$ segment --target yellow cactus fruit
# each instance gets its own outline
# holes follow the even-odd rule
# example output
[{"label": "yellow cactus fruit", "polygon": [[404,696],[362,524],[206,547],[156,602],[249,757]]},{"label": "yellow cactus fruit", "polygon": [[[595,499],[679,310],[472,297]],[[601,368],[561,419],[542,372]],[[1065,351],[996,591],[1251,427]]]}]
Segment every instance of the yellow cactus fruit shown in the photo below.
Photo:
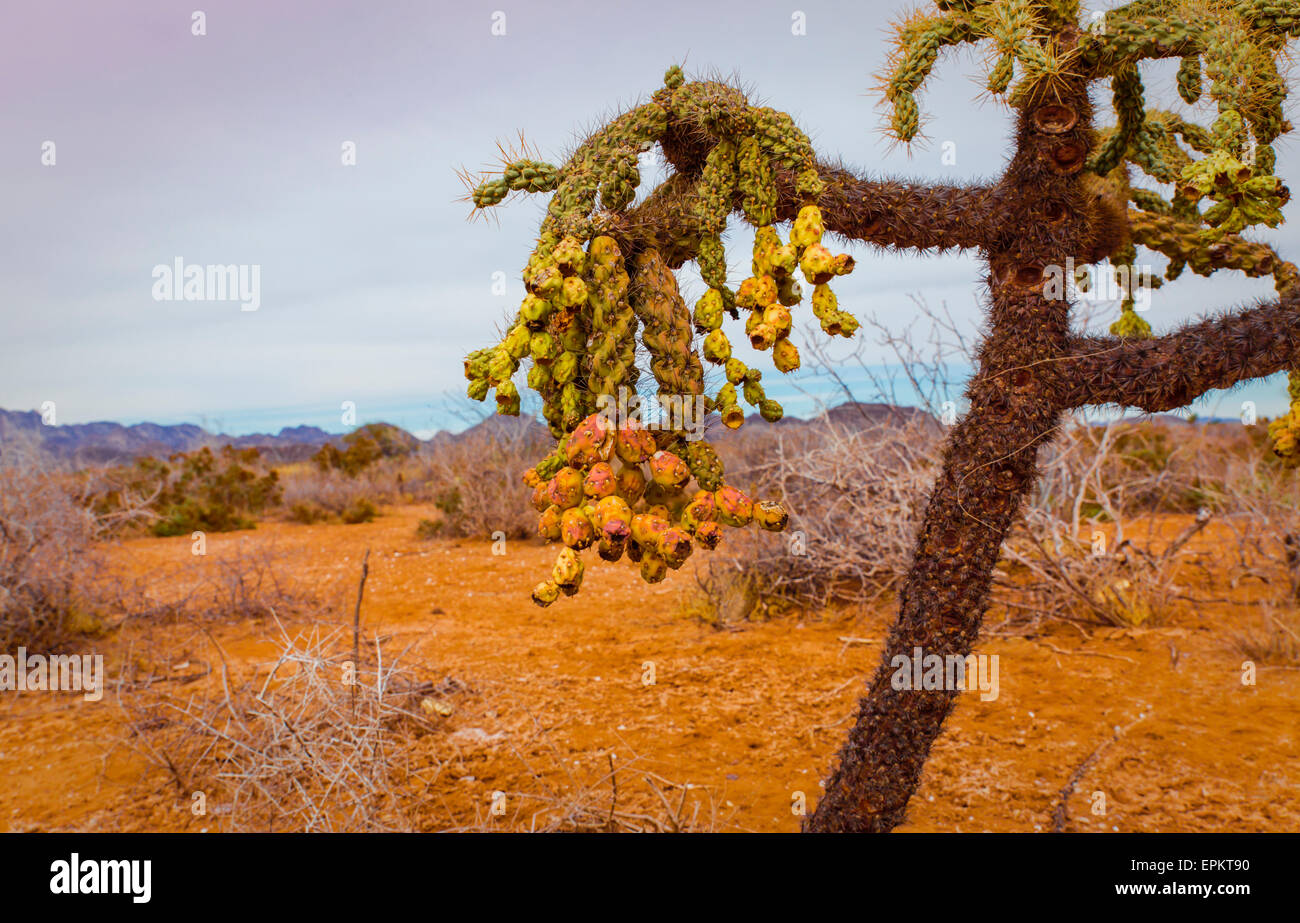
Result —
[{"label": "yellow cactus fruit", "polygon": [[591,522],[583,511],[577,508],[573,508],[565,511],[562,516],[561,523],[561,540],[570,548],[580,550],[590,546],[595,539],[595,531]]},{"label": "yellow cactus fruit", "polygon": [[582,501],[583,493],[583,474],[576,468],[565,466],[548,482],[547,495],[551,503],[563,510],[575,507]]},{"label": "yellow cactus fruit", "polygon": [[552,605],[559,597],[560,593],[560,587],[553,581],[550,580],[539,583],[532,592],[532,601],[542,608]]},{"label": "yellow cactus fruit", "polygon": [[726,363],[731,357],[731,344],[725,333],[720,329],[713,329],[704,340],[702,348],[704,358],[711,363],[718,364]]},{"label": "yellow cactus fruit", "polygon": [[641,469],[635,465],[625,465],[619,472],[616,479],[616,489],[619,496],[629,504],[635,504],[644,494],[647,484],[645,476]]},{"label": "yellow cactus fruit", "polygon": [[646,583],[653,584],[661,582],[666,578],[668,571],[668,564],[656,554],[646,551],[641,561],[640,569],[641,577]]},{"label": "yellow cactus fruit", "polygon": [[734,527],[742,527],[749,524],[753,515],[753,504],[749,497],[741,491],[731,486],[726,486],[715,492],[715,501],[718,520],[726,525]]},{"label": "yellow cactus fruit", "polygon": [[788,513],[782,504],[776,501],[768,500],[761,500],[753,504],[753,520],[764,530],[778,532],[784,530],[789,520]]},{"label": "yellow cactus fruit", "polygon": [[668,487],[681,487],[688,483],[691,477],[689,467],[685,460],[670,452],[661,450],[655,453],[650,462],[650,471],[652,480],[656,483]]},{"label": "yellow cactus fruit", "polygon": [[552,571],[552,579],[567,595],[571,595],[580,587],[584,572],[584,568],[580,557],[573,549],[566,547],[560,551]]},{"label": "yellow cactus fruit", "polygon": [[790,236],[791,244],[801,251],[810,246],[819,244],[825,230],[820,209],[814,205],[806,205],[799,212],[793,225]]},{"label": "yellow cactus fruit", "polygon": [[679,569],[692,552],[692,542],[690,534],[686,530],[676,527],[670,527],[659,536],[657,549],[660,556],[671,569]]},{"label": "yellow cactus fruit", "polygon": [[782,338],[776,342],[773,348],[773,362],[778,371],[786,373],[796,370],[800,367],[800,357],[797,347],[787,338]]},{"label": "yellow cactus fruit", "polygon": [[722,532],[720,524],[716,520],[699,523],[694,533],[695,541],[707,550],[714,550],[721,542]]},{"label": "yellow cactus fruit", "polygon": [[561,530],[562,510],[557,506],[552,505],[545,510],[539,518],[538,535],[546,541],[558,541],[561,537]]},{"label": "yellow cactus fruit", "polygon": [[771,304],[763,311],[763,323],[771,327],[775,330],[778,339],[788,336],[792,327],[792,318],[789,310],[784,306],[777,304]]}]

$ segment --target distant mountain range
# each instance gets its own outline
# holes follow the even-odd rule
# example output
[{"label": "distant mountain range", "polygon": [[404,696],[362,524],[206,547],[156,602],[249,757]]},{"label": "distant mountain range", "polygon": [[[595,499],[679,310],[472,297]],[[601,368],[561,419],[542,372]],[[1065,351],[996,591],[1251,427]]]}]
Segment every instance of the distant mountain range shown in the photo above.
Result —
[{"label": "distant mountain range", "polygon": [[[0,410],[0,450],[29,452],[77,467],[122,464],[144,455],[163,458],[177,452],[189,452],[205,446],[216,448],[228,444],[239,448],[256,447],[275,464],[306,460],[326,443],[340,444],[344,436],[306,425],[282,428],[277,434],[218,435],[192,424],[163,425],[151,423],[128,425],[108,421],[51,426],[43,425],[39,412]],[[918,421],[938,427],[940,421],[922,409],[880,403],[846,402],[808,419],[788,416],[775,423],[769,423],[756,413],[747,416],[745,426],[735,431],[716,426],[710,428],[709,439],[722,443],[737,437],[755,436],[771,429],[801,431],[826,421],[850,428],[894,422],[900,425]],[[533,418],[490,415],[462,432],[454,433],[444,430],[423,441],[402,430],[403,441],[429,448],[479,435],[549,439],[545,426]],[[1185,418],[1167,413],[1146,418],[1163,424],[1188,423]],[[1234,423],[1240,422],[1208,418],[1196,421],[1201,424]]]},{"label": "distant mountain range", "polygon": [[[286,427],[274,434],[258,433],[234,437],[214,434],[194,424],[165,425],[150,423],[127,425],[106,421],[81,424],[44,425],[38,412],[0,410],[0,449],[26,451],[76,466],[118,465],[142,456],[165,457],[178,452],[188,452],[207,446],[215,448],[227,444],[240,448],[256,447],[272,461],[282,463],[307,459],[326,443],[338,443],[343,437],[309,425]],[[767,423],[756,413],[749,416],[741,432],[754,432],[770,427],[787,427],[818,422],[824,418],[846,426],[878,423],[893,418],[900,422],[929,415],[918,409],[882,404],[844,403],[809,421],[788,416],[775,424]],[[448,441],[457,441],[472,433],[536,429],[538,436],[546,437],[545,428],[534,419],[490,416],[461,433],[441,431],[422,444],[432,447]],[[712,436],[724,439],[733,432],[720,429]]]},{"label": "distant mountain range", "polygon": [[193,424],[164,425],[149,423],[126,425],[108,421],[54,426],[42,424],[40,413],[0,410],[0,447],[25,449],[79,465],[116,464],[142,456],[165,457],[177,452],[187,452],[206,446],[232,445],[240,448],[256,447],[284,460],[308,456],[324,443],[341,438],[313,426],[285,427],[277,435],[255,434],[234,437],[215,435]]}]

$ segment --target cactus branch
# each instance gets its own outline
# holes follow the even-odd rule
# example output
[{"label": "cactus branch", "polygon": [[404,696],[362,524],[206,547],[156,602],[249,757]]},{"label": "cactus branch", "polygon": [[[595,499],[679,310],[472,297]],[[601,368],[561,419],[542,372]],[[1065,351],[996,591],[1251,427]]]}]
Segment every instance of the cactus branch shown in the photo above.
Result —
[{"label": "cactus branch", "polygon": [[1074,356],[1057,364],[1056,373],[1069,388],[1063,392],[1066,408],[1111,404],[1159,413],[1187,405],[1209,390],[1226,388],[1300,364],[1300,294],[1292,291],[1276,302],[1187,325],[1176,331],[1153,339],[1129,340],[1113,337],[1080,338],[1073,345]]}]

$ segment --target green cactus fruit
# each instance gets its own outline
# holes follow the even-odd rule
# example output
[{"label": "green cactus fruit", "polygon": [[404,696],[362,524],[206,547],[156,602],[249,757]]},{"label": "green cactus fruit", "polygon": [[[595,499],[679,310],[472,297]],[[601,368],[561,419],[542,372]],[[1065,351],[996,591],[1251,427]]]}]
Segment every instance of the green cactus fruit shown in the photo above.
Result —
[{"label": "green cactus fruit", "polygon": [[559,340],[561,348],[565,351],[579,355],[586,352],[588,335],[579,324],[571,324],[561,332]]},{"label": "green cactus fruit", "polygon": [[718,289],[710,288],[696,303],[694,310],[694,323],[697,331],[703,333],[717,329],[722,325],[725,306],[723,296]]},{"label": "green cactus fruit", "polygon": [[510,379],[518,367],[517,361],[513,359],[507,350],[503,348],[497,348],[493,353],[488,370],[488,378],[495,386]]},{"label": "green cactus fruit", "polygon": [[553,310],[551,303],[529,292],[525,297],[520,308],[520,317],[530,330],[535,331],[542,329]]},{"label": "green cactus fruit", "polygon": [[650,473],[653,481],[665,487],[671,487],[680,488],[689,482],[691,475],[690,469],[685,460],[673,453],[661,450],[655,453],[650,460]]},{"label": "green cactus fruit", "polygon": [[616,488],[616,478],[614,470],[607,462],[602,461],[593,464],[584,481],[584,493],[589,497],[597,501],[612,497]]},{"label": "green cactus fruit", "polygon": [[497,414],[517,416],[520,410],[520,397],[517,387],[509,379],[497,386],[496,396]]},{"label": "green cactus fruit", "polygon": [[572,548],[566,547],[561,549],[552,571],[552,579],[566,595],[572,595],[580,588],[584,573],[584,567],[580,557]]},{"label": "green cactus fruit", "polygon": [[695,541],[706,550],[713,550],[719,545],[722,535],[721,525],[715,521],[706,521],[699,524],[696,528],[694,534]]},{"label": "green cactus fruit", "polygon": [[557,301],[560,307],[567,308],[578,308],[587,302],[588,294],[586,283],[579,276],[571,276],[564,279]]},{"label": "green cactus fruit", "polygon": [[561,527],[562,511],[559,506],[551,505],[539,516],[538,529],[538,535],[546,541],[558,541],[561,537]]},{"label": "green cactus fruit", "polygon": [[760,414],[765,421],[773,423],[777,422],[782,418],[784,413],[783,408],[777,401],[770,399],[762,399],[758,405]]},{"label": "green cactus fruit", "polygon": [[503,342],[504,347],[513,360],[520,360],[529,354],[531,334],[526,324],[520,323],[510,330]]},{"label": "green cactus fruit", "polygon": [[486,378],[489,373],[490,361],[494,351],[490,349],[481,349],[472,352],[464,358],[464,372],[466,379],[472,382],[478,379]]},{"label": "green cactus fruit", "polygon": [[[725,366],[725,373],[726,381],[733,386],[732,392],[734,396],[734,386],[742,383],[747,370],[745,364],[740,360],[733,358],[728,360]],[[733,397],[731,404],[735,402]]]},{"label": "green cactus fruit", "polygon": [[839,310],[837,297],[826,283],[815,286],[812,298],[812,309],[815,316],[824,321],[826,317],[834,315]]},{"label": "green cactus fruit", "polygon": [[839,334],[846,338],[852,337],[860,325],[858,320],[851,314],[845,311],[839,311],[837,314],[837,324],[839,328]]},{"label": "green cactus fruit", "polygon": [[530,355],[537,364],[549,365],[560,353],[559,343],[549,332],[541,331],[533,334],[530,341]]},{"label": "green cactus fruit", "polygon": [[562,274],[567,277],[571,277],[583,272],[585,266],[586,256],[582,248],[582,244],[576,237],[567,236],[558,243],[552,252],[552,258]]},{"label": "green cactus fruit", "polygon": [[548,483],[547,488],[547,495],[551,503],[558,507],[563,511],[578,506],[583,500],[583,473],[575,468],[566,466],[560,469]]},{"label": "green cactus fruit", "polygon": [[592,239],[588,246],[588,268],[594,278],[599,282],[612,277],[622,262],[622,253],[615,239],[605,235],[601,235]]},{"label": "green cactus fruit", "polygon": [[551,605],[559,598],[560,592],[560,588],[554,581],[548,580],[540,583],[532,590],[532,601],[539,606],[544,608]]},{"label": "green cactus fruit", "polygon": [[794,280],[792,274],[799,264],[797,249],[792,244],[786,244],[774,249],[771,260],[771,268],[769,274],[776,280],[778,289],[778,298],[780,298],[783,284],[793,283],[797,292],[797,284]]},{"label": "green cactus fruit", "polygon": [[578,368],[578,358],[575,353],[563,350],[551,365],[551,376],[557,384],[565,385],[573,381],[576,376]]},{"label": "green cactus fruit", "polygon": [[548,301],[559,295],[563,285],[564,278],[559,269],[553,265],[543,265],[525,279],[525,286],[528,292]]},{"label": "green cactus fruit", "polygon": [[753,520],[764,530],[775,532],[783,531],[789,522],[789,514],[781,503],[771,500],[760,500],[753,504]]},{"label": "green cactus fruit", "polygon": [[715,449],[706,441],[699,440],[687,443],[686,460],[692,475],[704,491],[711,491],[721,488],[724,475],[724,466]]},{"label": "green cactus fruit", "polygon": [[737,403],[733,403],[724,407],[720,407],[719,410],[721,421],[728,429],[734,430],[739,428],[745,423],[745,416],[744,412]]},{"label": "green cactus fruit", "polygon": [[686,530],[676,527],[670,527],[660,535],[657,549],[660,556],[671,569],[679,569],[692,552],[692,542],[690,534]]},{"label": "green cactus fruit", "polygon": [[567,510],[563,513],[561,521],[561,539],[568,547],[578,550],[583,549],[591,545],[595,538],[595,530],[591,522],[582,510],[575,507]]},{"label": "green cactus fruit", "polygon": [[748,525],[753,515],[753,504],[749,497],[737,488],[730,486],[725,486],[714,493],[717,519],[724,524],[733,527],[742,527]]},{"label": "green cactus fruit", "polygon": [[781,373],[788,373],[798,369],[800,365],[800,358],[798,348],[787,338],[782,338],[775,343],[773,350],[773,364]]},{"label": "green cactus fruit", "polygon": [[629,504],[635,504],[643,496],[647,486],[646,477],[638,465],[625,465],[618,473],[616,483],[617,494]]},{"label": "green cactus fruit", "polygon": [[491,388],[489,381],[485,378],[470,381],[467,388],[467,394],[469,398],[478,401],[484,401]]},{"label": "green cactus fruit", "polygon": [[702,349],[705,360],[715,364],[724,364],[731,358],[731,344],[725,333],[720,329],[713,329],[704,340]]},{"label": "green cactus fruit", "polygon": [[537,392],[541,392],[547,389],[551,384],[553,380],[548,367],[539,363],[535,362],[529,370],[526,380],[529,388]]},{"label": "green cactus fruit", "polygon": [[754,276],[758,276],[770,274],[772,270],[774,253],[782,245],[779,236],[773,226],[767,225],[756,229],[753,251],[752,270]]}]

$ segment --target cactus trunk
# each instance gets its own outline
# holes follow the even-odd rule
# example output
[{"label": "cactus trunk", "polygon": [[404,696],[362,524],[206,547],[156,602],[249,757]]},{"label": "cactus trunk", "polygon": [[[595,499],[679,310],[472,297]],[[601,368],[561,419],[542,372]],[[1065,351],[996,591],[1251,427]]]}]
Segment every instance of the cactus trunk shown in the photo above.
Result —
[{"label": "cactus trunk", "polygon": [[[978,372],[966,389],[971,409],[952,430],[945,447],[942,467],[920,528],[912,565],[901,590],[899,616],[825,792],[804,828],[814,832],[887,832],[902,822],[930,749],[955,703],[959,691],[894,689],[895,657],[933,654],[967,656],[977,642],[995,566],[1022,499],[1035,482],[1037,449],[1052,438],[1066,406],[1064,383],[1053,367],[1070,350],[1069,303],[1062,294],[1050,298],[1044,270],[1086,247],[1095,218],[1087,207],[1078,172],[1061,173],[1058,151],[1067,145],[1079,164],[1092,141],[1087,91],[1080,85],[1062,101],[1081,115],[1069,133],[1047,133],[1035,127],[1028,105],[1020,114],[1017,153],[1002,184],[1007,205],[1003,227],[1024,229],[1018,234],[991,234],[1005,243],[988,249],[991,326],[978,354]],[[1055,221],[1046,220],[1060,202],[1067,205],[1067,215]]]}]

